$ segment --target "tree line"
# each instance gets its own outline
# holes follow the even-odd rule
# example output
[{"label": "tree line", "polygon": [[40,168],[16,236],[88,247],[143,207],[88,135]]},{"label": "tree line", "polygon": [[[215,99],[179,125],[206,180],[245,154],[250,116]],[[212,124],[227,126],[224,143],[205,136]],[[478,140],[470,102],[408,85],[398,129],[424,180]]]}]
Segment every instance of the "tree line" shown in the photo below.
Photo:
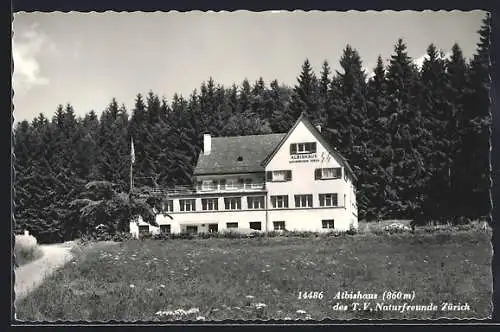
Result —
[{"label": "tree line", "polygon": [[323,136],[349,161],[358,177],[357,196],[360,219],[407,218],[423,223],[430,220],[460,222],[466,219],[482,218],[488,215],[490,208],[489,138],[491,118],[489,108],[489,46],[490,30],[487,16],[478,32],[480,37],[475,54],[470,60],[465,59],[458,44],[453,45],[449,59],[433,44],[429,45],[421,68],[417,67],[407,52],[407,46],[401,38],[397,42],[387,64],[379,55],[372,77],[368,77],[357,49],[347,44],[340,60],[340,70],[334,72],[325,60],[318,76],[307,59],[303,64],[295,86],[290,88],[274,79],[268,86],[262,77],[254,82],[244,79],[240,85],[224,86],[210,78],[187,97],[175,94],[170,102],[151,91],[146,95],[138,94],[131,112],[114,98],[99,116],[94,110],[81,117],[76,116],[72,105],[59,105],[51,120],[41,113],[31,121],[21,121],[14,127],[15,179],[15,229],[28,229],[43,241],[75,238],[85,229],[85,219],[72,202],[80,198],[88,181],[108,181],[114,184],[117,192],[127,193],[129,189],[130,141],[133,136],[135,148],[134,182],[139,186],[168,186],[190,183],[197,157],[202,147],[202,135],[207,132],[215,136],[262,134],[288,131],[302,111],[315,123],[321,124]]}]

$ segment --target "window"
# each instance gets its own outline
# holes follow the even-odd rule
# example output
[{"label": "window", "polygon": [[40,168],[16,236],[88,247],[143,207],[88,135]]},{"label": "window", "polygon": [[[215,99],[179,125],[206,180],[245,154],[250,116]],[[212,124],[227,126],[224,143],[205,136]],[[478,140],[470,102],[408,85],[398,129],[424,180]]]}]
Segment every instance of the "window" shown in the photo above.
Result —
[{"label": "window", "polygon": [[149,233],[149,225],[140,225],[138,226],[139,232],[140,234]]},{"label": "window", "polygon": [[275,221],[273,222],[274,230],[285,230],[285,221]]},{"label": "window", "polygon": [[227,210],[240,210],[241,208],[241,197],[226,197],[228,198],[224,198],[225,208]]},{"label": "window", "polygon": [[217,186],[215,181],[213,180],[203,180],[202,183],[202,190],[205,191],[209,191],[216,190],[216,188]]},{"label": "window", "polygon": [[191,211],[195,211],[195,200],[193,199],[187,199],[185,200],[179,200],[180,210],[181,211],[186,212]]},{"label": "window", "polygon": [[218,232],[218,224],[209,224],[208,227],[209,234],[210,233]]},{"label": "window", "polygon": [[173,200],[166,200],[162,205],[162,212],[173,212]]},{"label": "window", "polygon": [[332,219],[330,220],[322,220],[322,228],[325,229],[334,229],[334,220]]},{"label": "window", "polygon": [[271,203],[273,208],[288,208],[288,196],[286,195],[279,195],[277,196],[271,196]]},{"label": "window", "polygon": [[248,223],[250,224],[250,229],[255,230],[261,230],[261,222],[252,222]]},{"label": "window", "polygon": [[202,210],[207,211],[211,211],[218,210],[218,199],[216,198],[206,198],[201,200],[202,204]]},{"label": "window", "polygon": [[344,171],[344,179],[347,183],[348,181],[347,172]]},{"label": "window", "polygon": [[338,206],[338,201],[337,194],[335,193],[330,193],[328,194],[319,194],[319,199],[320,205],[321,207]]},{"label": "window", "polygon": [[161,233],[170,234],[171,232],[171,225],[169,224],[167,225],[160,225],[160,231]]},{"label": "window", "polygon": [[227,223],[226,224],[226,228],[231,229],[239,228],[238,227],[238,222],[229,222]]},{"label": "window", "polygon": [[341,173],[342,173],[340,166],[339,168],[319,168],[315,170],[315,179],[338,179],[341,177]]},{"label": "window", "polygon": [[312,201],[313,195],[311,194],[307,194],[309,195],[295,195],[295,207],[312,207]]},{"label": "window", "polygon": [[189,233],[196,234],[198,231],[198,226],[197,226],[189,225],[191,226],[186,226],[186,232]]},{"label": "window", "polygon": [[316,142],[309,142],[305,143],[294,143],[290,144],[290,154],[301,154],[312,153],[316,153]]},{"label": "window", "polygon": [[248,209],[263,209],[264,207],[264,196],[249,196],[248,198],[247,196]]},{"label": "window", "polygon": [[235,179],[228,179],[226,182],[225,188],[228,190],[233,190],[237,189],[238,181]]},{"label": "window", "polygon": [[225,190],[226,188],[226,180],[224,179],[223,179],[219,180],[220,191],[221,190]]},{"label": "window", "polygon": [[245,179],[244,181],[244,185],[245,189],[250,189],[252,186],[252,179]]},{"label": "window", "polygon": [[277,170],[275,171],[268,171],[267,174],[267,180],[273,182],[291,181],[292,179],[292,171],[290,170]]}]

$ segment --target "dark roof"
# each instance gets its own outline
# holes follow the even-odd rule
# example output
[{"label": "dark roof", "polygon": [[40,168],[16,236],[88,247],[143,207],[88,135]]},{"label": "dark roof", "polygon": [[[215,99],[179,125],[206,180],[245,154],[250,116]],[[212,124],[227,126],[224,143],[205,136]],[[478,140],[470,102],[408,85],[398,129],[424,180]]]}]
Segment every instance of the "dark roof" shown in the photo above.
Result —
[{"label": "dark roof", "polygon": [[258,172],[264,171],[263,162],[266,158],[278,145],[287,134],[281,133],[279,134],[251,135],[247,136],[221,137],[212,137],[211,152],[209,155],[204,155],[203,151],[200,152],[197,164],[194,171],[194,175],[221,173],[235,173]]},{"label": "dark roof", "polygon": [[290,130],[285,135],[282,140],[265,159],[262,165],[266,166],[269,162],[271,160],[300,122],[303,121],[306,126],[311,132],[318,140],[327,150],[332,156],[336,157],[338,162],[347,169],[348,173],[352,176],[353,180],[357,181],[357,178],[348,162],[348,160],[329,144],[318,129],[314,126],[304,113],[302,113]]},{"label": "dark roof", "polygon": [[205,156],[201,150],[193,175],[227,173],[264,172],[267,164],[273,157],[300,122],[303,121],[306,126],[316,137],[323,146],[328,150],[330,154],[337,158],[338,162],[345,167],[354,180],[358,180],[346,158],[333,148],[328,143],[318,130],[303,113],[287,133],[226,137],[212,137],[211,153]]}]

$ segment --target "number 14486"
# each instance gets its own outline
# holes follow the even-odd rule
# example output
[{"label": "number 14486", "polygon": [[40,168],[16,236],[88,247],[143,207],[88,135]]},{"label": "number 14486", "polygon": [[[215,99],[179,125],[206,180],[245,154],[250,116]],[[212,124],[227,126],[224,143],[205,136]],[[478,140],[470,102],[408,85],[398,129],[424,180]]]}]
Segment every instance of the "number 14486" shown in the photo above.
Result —
[{"label": "number 14486", "polygon": [[324,296],[323,291],[299,291],[298,295],[298,299],[323,299]]}]

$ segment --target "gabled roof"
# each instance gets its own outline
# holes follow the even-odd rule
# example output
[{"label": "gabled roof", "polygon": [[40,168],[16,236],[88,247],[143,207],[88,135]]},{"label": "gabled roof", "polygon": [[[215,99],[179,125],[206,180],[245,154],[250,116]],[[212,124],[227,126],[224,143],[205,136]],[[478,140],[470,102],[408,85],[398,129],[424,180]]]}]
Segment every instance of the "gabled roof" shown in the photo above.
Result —
[{"label": "gabled roof", "polygon": [[284,132],[279,134],[253,135],[246,136],[224,137],[212,137],[211,150],[210,155],[204,155],[202,150],[199,155],[197,164],[194,171],[194,175],[228,173],[264,172],[265,168],[262,163],[266,157],[270,154],[286,135]]},{"label": "gabled roof", "polygon": [[348,172],[356,181],[357,179],[347,160],[337,151],[333,149],[318,130],[303,113],[287,133],[256,135],[225,137],[211,137],[211,151],[209,155],[204,155],[203,150],[199,155],[196,167],[193,175],[234,173],[263,172],[268,163],[275,155],[300,122],[303,122],[315,137],[327,150]]},{"label": "gabled roof", "polygon": [[267,165],[295,129],[301,121],[315,137],[327,150],[347,171],[355,181],[357,178],[348,162],[346,158],[342,155],[330,145],[319,131],[310,121],[305,115],[306,114],[302,113],[295,123],[282,140],[268,156],[263,160],[262,164],[265,168]]}]

